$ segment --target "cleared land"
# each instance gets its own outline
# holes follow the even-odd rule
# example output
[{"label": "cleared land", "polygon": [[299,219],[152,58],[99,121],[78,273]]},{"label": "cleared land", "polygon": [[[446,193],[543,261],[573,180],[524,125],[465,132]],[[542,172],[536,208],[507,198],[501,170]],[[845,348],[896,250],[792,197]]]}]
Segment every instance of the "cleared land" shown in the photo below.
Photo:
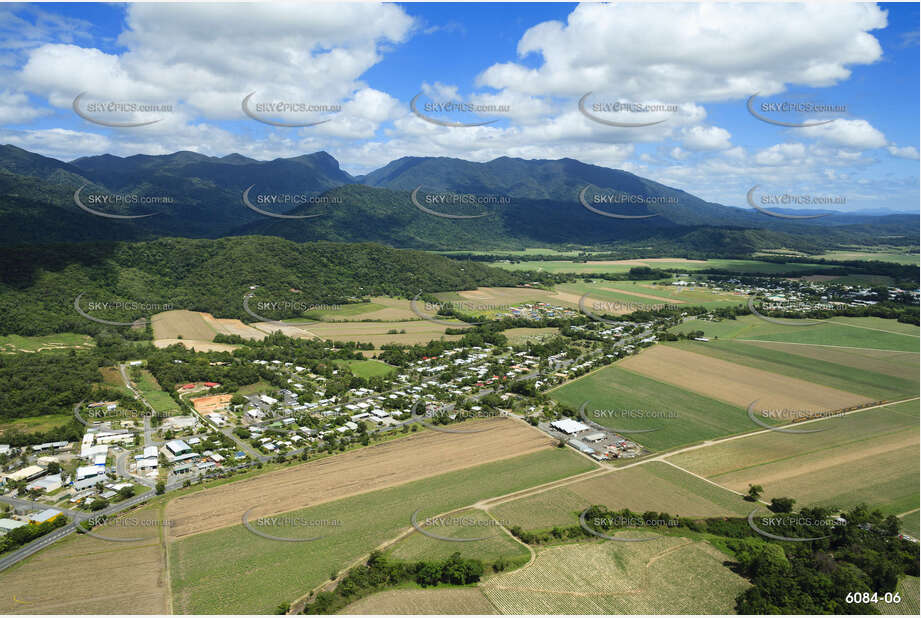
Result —
[{"label": "cleared land", "polygon": [[163,412],[173,410],[177,410],[180,406],[165,392],[164,392],[152,374],[144,369],[139,372],[140,376],[136,383],[137,388],[141,391],[145,398],[157,412]]},{"label": "cleared land", "polygon": [[752,430],[753,426],[744,409],[627,370],[621,362],[562,386],[551,393],[553,399],[578,410],[583,402],[589,402],[585,407],[585,416],[589,420],[614,430],[632,431],[645,430],[629,436],[649,449],[660,450],[703,440]]},{"label": "cleared land", "polygon": [[412,589],[406,590],[389,590],[374,594],[349,605],[339,613],[348,615],[376,614],[451,615],[457,614],[476,615],[499,614],[478,588],[436,588],[423,590]]},{"label": "cleared land", "polygon": [[[313,324],[298,329],[291,327],[287,329],[271,324],[266,325],[271,330],[290,330],[290,336],[306,337],[315,336],[324,340],[368,342],[377,347],[387,343],[410,345],[439,339],[452,340],[459,338],[459,335],[445,335],[448,326],[421,319],[415,321],[401,322],[329,322]],[[457,321],[458,327],[463,327],[464,323]]]},{"label": "cleared land", "polygon": [[749,484],[761,484],[766,497],[790,496],[796,499],[799,505],[832,505],[844,508],[863,502],[879,507],[887,513],[899,514],[918,507],[919,499],[919,433],[919,405],[917,400],[853,413],[841,418],[830,419],[808,425],[809,429],[824,428],[821,432],[805,434],[766,432],[675,455],[667,460],[721,485],[739,491],[745,491]]},{"label": "cleared land", "polygon": [[496,576],[481,587],[490,601],[504,614],[710,614],[733,613],[735,597],[750,585],[724,566],[725,556],[705,543],[678,537],[661,537],[653,541],[638,543],[588,543],[552,547],[541,551],[534,563],[520,570]]},{"label": "cleared land", "polygon": [[202,313],[185,310],[174,310],[156,314],[151,318],[155,341],[165,339],[184,339],[202,341],[211,341],[216,333],[215,329],[209,324]]},{"label": "cleared land", "polygon": [[613,509],[629,508],[637,513],[651,510],[668,513],[673,516],[692,517],[741,516],[750,512],[750,503],[744,502],[741,497],[662,462],[649,462],[637,466],[615,471],[489,507],[489,512],[498,519],[526,529],[543,529],[558,525],[574,525],[578,523],[577,515],[590,505],[601,504]]},{"label": "cleared land", "polygon": [[741,273],[792,274],[817,268],[832,268],[827,265],[788,263],[783,264],[750,260],[713,259],[709,260],[688,260],[681,258],[644,258],[631,260],[613,260],[584,262],[562,261],[543,261],[537,260],[512,263],[495,262],[489,265],[512,270],[517,270],[595,274],[602,273],[623,273],[634,267],[645,266],[656,268],[681,270],[687,272],[704,269],[717,268]]},{"label": "cleared land", "polygon": [[241,337],[250,339],[261,340],[265,337],[265,333],[248,325],[237,319],[227,319],[215,318],[211,313],[201,313],[201,315],[208,326],[218,333],[229,335],[238,335]]},{"label": "cleared land", "polygon": [[0,613],[11,614],[122,614],[128,611],[137,614],[169,614],[168,587],[164,549],[157,524],[162,521],[153,506],[121,516],[136,519],[140,526],[108,525],[95,528],[93,532],[110,538],[144,538],[138,542],[114,542],[82,535],[71,535],[1,573],[0,582],[4,594],[0,595]]},{"label": "cleared land", "polygon": [[49,414],[33,417],[28,417],[16,419],[4,419],[0,418],[0,438],[8,431],[21,431],[25,433],[43,432],[67,425],[73,420],[72,414]]},{"label": "cleared land", "polygon": [[[170,545],[171,580],[176,611],[182,613],[270,613],[279,603],[289,602],[328,580],[331,572],[344,569],[376,547],[411,529],[410,517],[417,508],[421,519],[457,509],[487,497],[502,495],[586,471],[593,465],[571,451],[552,448],[529,454],[471,467],[318,505],[286,514],[297,521],[339,521],[340,525],[323,529],[328,534],[313,542],[279,542],[256,536],[239,525],[184,538]],[[424,467],[414,459],[390,463]],[[256,497],[264,502],[272,500],[268,494],[262,493]],[[475,455],[468,460],[477,463],[482,459]],[[300,534],[314,534],[312,529]]]},{"label": "cleared land", "polygon": [[493,429],[471,434],[453,434],[431,431],[425,431],[403,438],[333,456],[230,484],[219,486],[178,498],[167,506],[167,518],[176,522],[170,533],[175,538],[239,524],[243,513],[253,506],[252,518],[289,511],[475,465],[549,448],[554,444],[550,437],[524,424],[508,419],[491,419],[469,423],[470,427]]},{"label": "cleared land", "polygon": [[869,401],[869,398],[840,390],[819,385],[795,378],[735,364],[673,346],[658,345],[647,349],[638,355],[628,357],[619,363],[620,367],[669,384],[738,406],[747,407],[752,401],[757,400],[759,409],[787,409],[813,412],[842,409]]},{"label": "cleared land", "polygon": [[514,328],[503,331],[503,334],[508,338],[511,345],[523,344],[528,341],[534,341],[548,337],[551,337],[559,334],[559,328],[547,327],[549,328]]},{"label": "cleared land", "polygon": [[0,336],[0,353],[36,352],[50,350],[60,350],[90,348],[95,346],[93,339],[86,335],[70,333],[60,333],[51,335],[37,336],[22,336],[13,334]]}]

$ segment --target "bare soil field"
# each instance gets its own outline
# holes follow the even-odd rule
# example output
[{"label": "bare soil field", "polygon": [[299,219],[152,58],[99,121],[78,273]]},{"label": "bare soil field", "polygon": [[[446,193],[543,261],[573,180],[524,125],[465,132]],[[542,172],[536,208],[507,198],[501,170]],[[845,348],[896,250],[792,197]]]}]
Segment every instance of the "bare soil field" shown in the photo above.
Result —
[{"label": "bare soil field", "polygon": [[490,615],[499,613],[490,603],[480,590],[475,588],[438,588],[429,590],[391,590],[377,593],[348,605],[339,613],[348,615],[379,614],[391,615],[396,614],[433,615],[445,614]]},{"label": "bare soil field", "polygon": [[0,574],[0,614],[123,614],[127,611],[136,614],[169,614],[168,580],[165,568],[165,550],[159,537],[159,517],[153,507],[126,514],[122,518],[135,518],[140,522],[148,522],[147,526],[100,526],[92,532],[111,538],[144,538],[138,542],[108,541],[83,535],[71,535]]},{"label": "bare soil field", "polygon": [[754,400],[758,401],[757,410],[784,409],[813,412],[841,409],[870,401],[865,397],[801,380],[735,364],[670,346],[659,345],[647,349],[638,355],[629,357],[618,363],[621,367],[670,384],[745,408]]},{"label": "bare soil field", "polygon": [[218,410],[223,410],[227,408],[233,395],[229,394],[219,394],[215,395],[205,396],[189,399],[196,411],[203,413],[209,413]]},{"label": "bare soil field", "polygon": [[176,344],[180,344],[190,349],[201,352],[222,351],[232,351],[241,346],[229,344],[215,343],[204,340],[180,339],[170,339],[160,339],[154,340],[153,345],[158,348],[165,348]]},{"label": "bare soil field", "polygon": [[790,345],[786,343],[748,340],[746,344],[762,347],[794,355],[830,362],[855,368],[860,370],[892,375],[896,377],[913,380],[917,379],[919,371],[919,358],[918,353],[883,350],[859,349],[854,348],[844,349],[830,348],[826,346],[796,345]]},{"label": "bare soil field", "polygon": [[154,340],[175,339],[181,338],[191,340],[206,341],[210,342],[213,338],[217,331],[207,322],[202,313],[185,310],[174,310],[157,314],[152,317],[152,324],[154,335]]},{"label": "bare soil field", "polygon": [[238,335],[241,337],[250,339],[261,340],[265,337],[265,333],[248,325],[237,319],[229,319],[215,318],[211,313],[200,313],[209,327],[213,328],[218,333],[229,335]]},{"label": "bare soil field", "polygon": [[452,434],[430,431],[413,434],[405,438],[383,443],[183,496],[169,503],[166,510],[166,518],[175,522],[169,533],[173,539],[239,524],[244,512],[253,507],[251,518],[286,512],[451,471],[520,455],[551,447],[554,441],[548,436],[522,423],[508,419],[490,419],[472,422],[464,426],[492,429],[472,434]]}]

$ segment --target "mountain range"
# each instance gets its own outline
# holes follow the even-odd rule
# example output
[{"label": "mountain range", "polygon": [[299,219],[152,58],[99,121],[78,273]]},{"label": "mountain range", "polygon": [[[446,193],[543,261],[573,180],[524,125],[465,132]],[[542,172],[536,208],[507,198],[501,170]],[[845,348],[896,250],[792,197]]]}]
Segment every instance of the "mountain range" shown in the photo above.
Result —
[{"label": "mountain range", "polygon": [[[394,247],[433,250],[514,249],[537,246],[604,247],[629,245],[690,255],[741,256],[760,250],[780,247],[813,253],[842,244],[877,244],[882,236],[891,244],[918,244],[918,221],[915,215],[880,213],[832,213],[819,219],[797,220],[767,216],[747,207],[739,208],[708,202],[681,190],[623,171],[583,163],[574,159],[532,160],[504,157],[483,163],[443,157],[403,157],[363,176],[349,175],[326,151],[263,162],[237,154],[215,157],[184,151],[167,155],[91,156],[64,162],[5,144],[0,151],[0,244],[7,246],[66,242],[148,240],[160,237],[215,238],[246,235],[269,235],[296,241],[376,242]],[[153,196],[155,204],[121,203],[114,206],[95,201],[102,196]],[[459,206],[438,202],[472,194],[491,203]],[[127,217],[155,213],[144,218],[118,219],[95,216],[76,205],[77,190],[84,208]],[[612,196],[630,196],[631,203],[604,204]],[[307,218],[278,218],[260,214],[259,210],[295,217],[318,215]],[[613,218],[590,210],[600,211],[635,218]],[[250,206],[245,205],[242,194],[248,189]],[[440,217],[433,212],[469,218]],[[272,199],[289,199],[279,207]]]}]

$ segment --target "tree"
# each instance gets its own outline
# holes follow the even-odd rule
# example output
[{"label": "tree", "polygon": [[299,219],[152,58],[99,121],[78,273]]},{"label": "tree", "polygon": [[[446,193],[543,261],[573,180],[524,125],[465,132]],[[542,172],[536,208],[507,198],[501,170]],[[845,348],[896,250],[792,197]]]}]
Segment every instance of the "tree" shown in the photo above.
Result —
[{"label": "tree", "polygon": [[749,484],[747,493],[746,500],[753,502],[758,501],[763,491],[763,487],[760,485]]},{"label": "tree", "polygon": [[792,510],[796,500],[788,497],[782,497],[778,498],[772,498],[768,509],[775,513],[790,513]]}]

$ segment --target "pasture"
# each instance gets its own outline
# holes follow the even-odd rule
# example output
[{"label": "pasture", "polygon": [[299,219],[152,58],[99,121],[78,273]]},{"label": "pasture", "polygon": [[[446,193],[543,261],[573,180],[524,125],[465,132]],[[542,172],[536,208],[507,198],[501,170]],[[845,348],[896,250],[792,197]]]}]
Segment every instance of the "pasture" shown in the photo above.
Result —
[{"label": "pasture", "polygon": [[377,615],[411,614],[416,615],[491,615],[499,613],[477,587],[436,587],[425,589],[398,589],[379,592],[352,603],[343,609],[339,614],[352,615],[372,614]]},{"label": "pasture", "polygon": [[[323,322],[297,328],[291,327],[291,336],[308,337],[317,337],[324,340],[364,342],[373,344],[377,348],[384,344],[391,343],[410,345],[441,339],[454,340],[460,337],[459,335],[446,335],[445,331],[449,326],[417,318],[415,321],[395,322]],[[465,326],[463,322],[456,321],[458,329]],[[267,325],[276,330],[286,330],[283,328]]]},{"label": "pasture", "polygon": [[712,259],[708,260],[689,260],[681,258],[643,258],[627,260],[610,260],[583,262],[563,261],[523,261],[511,263],[496,262],[490,265],[510,270],[521,271],[542,271],[554,273],[600,274],[609,273],[625,273],[634,267],[645,267],[674,270],[689,272],[706,269],[718,269],[747,274],[761,273],[766,274],[794,274],[819,268],[832,268],[828,266],[810,264],[788,263],[783,264],[753,260]]},{"label": "pasture", "polygon": [[148,370],[144,369],[139,372],[139,377],[135,382],[135,386],[140,390],[144,397],[158,413],[173,410],[178,410],[179,406],[171,396],[164,392],[152,374]]},{"label": "pasture", "polygon": [[22,336],[14,334],[0,336],[0,353],[18,353],[22,352],[31,353],[43,351],[49,351],[75,349],[84,349],[94,347],[95,343],[93,339],[87,335],[71,333],[59,333],[50,335],[36,336]]}]

